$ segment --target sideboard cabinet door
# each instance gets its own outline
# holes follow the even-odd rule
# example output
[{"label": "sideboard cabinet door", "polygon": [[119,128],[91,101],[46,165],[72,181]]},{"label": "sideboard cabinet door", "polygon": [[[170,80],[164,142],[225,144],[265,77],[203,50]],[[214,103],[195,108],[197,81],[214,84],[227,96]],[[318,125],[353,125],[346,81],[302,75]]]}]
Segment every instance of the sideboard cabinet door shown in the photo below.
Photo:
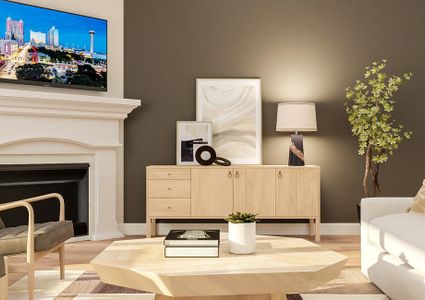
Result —
[{"label": "sideboard cabinet door", "polygon": [[302,167],[289,167],[287,168],[276,169],[276,215],[279,216],[302,217],[311,217],[319,215],[320,195],[320,168]]},{"label": "sideboard cabinet door", "polygon": [[250,212],[257,213],[259,217],[270,217],[275,216],[275,169],[271,168],[238,168],[234,170],[234,211]]},{"label": "sideboard cabinet door", "polygon": [[224,217],[233,211],[233,187],[234,173],[232,168],[192,168],[191,173],[191,216],[208,217]]}]

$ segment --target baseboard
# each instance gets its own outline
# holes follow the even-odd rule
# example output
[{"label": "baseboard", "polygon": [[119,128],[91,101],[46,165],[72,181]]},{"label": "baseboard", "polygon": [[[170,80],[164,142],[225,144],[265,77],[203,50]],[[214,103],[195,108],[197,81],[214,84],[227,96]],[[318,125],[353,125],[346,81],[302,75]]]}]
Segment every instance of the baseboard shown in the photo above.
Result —
[{"label": "baseboard", "polygon": [[[307,235],[309,231],[308,224],[300,224],[296,223],[284,224],[263,224],[259,223],[257,226],[257,233],[260,234],[303,235]],[[227,231],[227,224],[223,223],[219,224],[215,223],[157,223],[157,233],[160,235],[165,235],[172,229],[219,229],[223,231]],[[321,226],[321,235],[360,235],[360,223],[324,223]],[[126,235],[145,235],[146,231],[146,223],[122,223],[118,225],[121,232]]]},{"label": "baseboard", "polygon": [[83,241],[91,240],[91,239],[89,235],[83,235],[85,236],[81,236],[73,237],[67,240],[65,243],[71,243]]},{"label": "baseboard", "polygon": [[125,234],[121,232],[117,232],[117,233],[106,234],[98,235],[92,235],[91,240],[96,241],[111,239],[121,238],[124,237]]},{"label": "baseboard", "polygon": [[145,235],[146,233],[146,223],[119,223],[118,226],[118,228],[123,234],[128,235]]}]

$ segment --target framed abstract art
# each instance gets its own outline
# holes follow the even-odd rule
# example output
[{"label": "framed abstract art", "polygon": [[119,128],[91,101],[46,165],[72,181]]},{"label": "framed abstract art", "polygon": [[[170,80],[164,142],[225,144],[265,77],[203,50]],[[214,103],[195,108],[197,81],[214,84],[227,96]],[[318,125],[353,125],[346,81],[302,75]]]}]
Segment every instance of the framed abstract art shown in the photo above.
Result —
[{"label": "framed abstract art", "polygon": [[212,124],[212,145],[216,151],[217,155],[228,159],[234,164],[262,164],[262,140],[261,97],[261,79],[197,79],[196,86],[196,117],[197,121],[210,121]]}]

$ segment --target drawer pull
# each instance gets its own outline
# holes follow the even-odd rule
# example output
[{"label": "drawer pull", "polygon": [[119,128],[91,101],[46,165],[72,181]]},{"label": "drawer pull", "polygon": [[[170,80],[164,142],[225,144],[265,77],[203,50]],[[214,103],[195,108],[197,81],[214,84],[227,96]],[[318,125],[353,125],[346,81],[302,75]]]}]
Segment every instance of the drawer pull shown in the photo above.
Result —
[{"label": "drawer pull", "polygon": [[233,176],[232,175],[232,171],[229,171],[228,174],[228,178],[232,178]]},{"label": "drawer pull", "polygon": [[240,176],[238,171],[236,171],[235,176],[236,179],[240,177],[238,176]]},{"label": "drawer pull", "polygon": [[181,168],[170,168],[171,169],[153,168],[149,169],[148,175],[148,179],[155,180],[168,180],[172,179],[177,180],[190,180],[190,175],[191,169],[189,168],[179,169]]},{"label": "drawer pull", "polygon": [[168,206],[168,209],[171,209],[171,206]]},{"label": "drawer pull", "polygon": [[168,187],[169,192],[171,189],[171,187]]},{"label": "drawer pull", "polygon": [[278,173],[278,178],[282,178],[282,172],[280,170]]}]

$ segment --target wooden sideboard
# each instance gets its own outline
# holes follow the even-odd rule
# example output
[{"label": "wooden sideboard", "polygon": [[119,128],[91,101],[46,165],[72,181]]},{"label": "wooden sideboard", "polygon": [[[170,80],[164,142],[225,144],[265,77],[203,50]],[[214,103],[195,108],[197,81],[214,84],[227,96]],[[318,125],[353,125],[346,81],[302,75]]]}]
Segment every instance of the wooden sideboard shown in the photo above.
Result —
[{"label": "wooden sideboard", "polygon": [[241,211],[258,213],[258,217],[262,219],[309,219],[310,234],[315,235],[316,240],[320,241],[320,166],[306,166],[298,167],[279,165],[238,165],[226,167],[220,166],[191,166],[158,165],[147,167],[146,186],[146,225],[146,236],[155,235],[156,219],[224,219],[230,212]]}]

